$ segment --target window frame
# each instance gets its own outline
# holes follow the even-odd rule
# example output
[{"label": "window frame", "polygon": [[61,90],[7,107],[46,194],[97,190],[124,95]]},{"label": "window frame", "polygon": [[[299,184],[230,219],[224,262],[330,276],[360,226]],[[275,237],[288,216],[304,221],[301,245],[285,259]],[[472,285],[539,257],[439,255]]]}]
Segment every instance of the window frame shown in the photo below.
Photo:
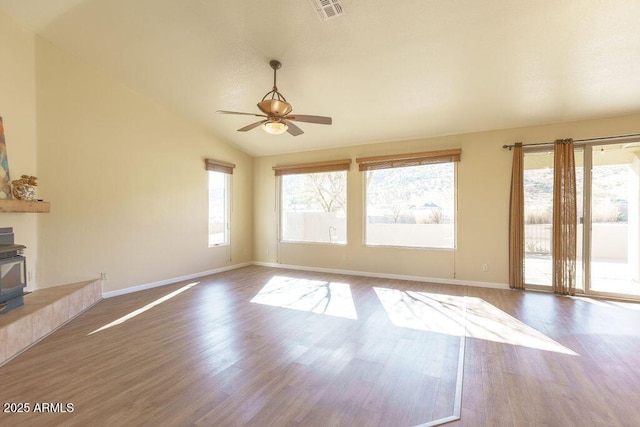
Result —
[{"label": "window frame", "polygon": [[[390,155],[362,158],[356,158],[356,161],[359,165],[359,170],[363,172],[362,181],[363,220],[362,227],[362,243],[365,247],[376,248],[394,248],[420,250],[456,251],[457,247],[457,234],[458,184],[458,166],[461,156],[461,149],[449,149],[436,151]],[[438,246],[422,246],[395,244],[382,244],[368,243],[368,229],[369,225],[368,216],[368,204],[369,172],[382,169],[393,169],[414,166],[425,166],[434,165],[440,163],[453,163],[453,239],[452,246],[448,247]]]},{"label": "window frame", "polygon": [[[277,200],[278,242],[283,243],[321,245],[344,246],[348,244],[348,179],[348,173],[350,169],[351,159],[336,160],[297,164],[272,166],[276,177],[277,193]],[[345,173],[345,214],[345,237],[344,241],[335,242],[329,241],[301,240],[285,239],[283,222],[284,218],[283,211],[283,199],[284,189],[283,180],[285,175],[305,175],[317,173],[329,173],[331,172],[341,172]]]},{"label": "window frame", "polygon": [[[207,192],[208,196],[207,220],[208,224],[207,229],[207,244],[209,248],[217,247],[230,246],[231,242],[231,223],[232,201],[232,179],[234,164],[222,161],[210,159],[205,159],[205,168],[207,171]],[[224,190],[223,201],[224,205],[223,210],[223,242],[211,243],[211,223],[210,219],[211,215],[212,201],[210,196],[211,186],[211,173],[221,174],[224,181],[223,186]]]}]

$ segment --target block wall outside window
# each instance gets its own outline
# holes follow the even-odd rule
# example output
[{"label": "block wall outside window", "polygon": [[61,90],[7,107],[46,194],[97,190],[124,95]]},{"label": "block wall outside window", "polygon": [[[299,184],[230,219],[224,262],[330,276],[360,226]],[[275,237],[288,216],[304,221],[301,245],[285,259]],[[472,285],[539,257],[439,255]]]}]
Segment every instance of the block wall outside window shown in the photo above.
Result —
[{"label": "block wall outside window", "polygon": [[347,240],[346,222],[347,202],[347,171],[333,171],[329,172],[294,174],[281,176],[280,218],[281,222],[281,241],[341,244],[346,244]]},{"label": "block wall outside window", "polygon": [[366,214],[365,244],[375,246],[392,246],[434,248],[455,248],[456,194],[456,162],[442,163],[388,168],[366,171]]}]

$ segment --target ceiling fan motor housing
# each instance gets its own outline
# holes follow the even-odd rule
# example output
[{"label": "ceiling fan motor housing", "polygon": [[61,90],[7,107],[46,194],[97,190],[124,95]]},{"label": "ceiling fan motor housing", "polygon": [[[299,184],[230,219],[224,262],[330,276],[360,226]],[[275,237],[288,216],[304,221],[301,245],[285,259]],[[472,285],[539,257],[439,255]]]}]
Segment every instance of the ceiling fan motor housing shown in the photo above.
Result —
[{"label": "ceiling fan motor housing", "polygon": [[287,102],[275,99],[270,99],[268,100],[264,100],[257,104],[258,108],[264,113],[271,118],[273,116],[278,116],[280,117],[285,116],[290,113],[292,109],[291,105]]}]

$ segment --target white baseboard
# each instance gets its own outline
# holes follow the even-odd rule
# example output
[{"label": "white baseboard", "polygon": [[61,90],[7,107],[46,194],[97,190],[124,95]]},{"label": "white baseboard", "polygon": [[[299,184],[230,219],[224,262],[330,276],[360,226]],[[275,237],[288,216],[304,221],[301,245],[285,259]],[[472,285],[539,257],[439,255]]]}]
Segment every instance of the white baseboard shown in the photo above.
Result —
[{"label": "white baseboard", "polygon": [[320,272],[337,274],[390,279],[455,285],[462,286],[469,286],[500,289],[509,289],[508,284],[488,282],[468,281],[464,280],[440,278],[372,272],[304,266],[254,261],[231,265],[210,270],[149,283],[106,292],[103,292],[103,298],[108,298],[180,282],[240,268],[253,265],[295,270]]},{"label": "white baseboard", "polygon": [[439,278],[383,273],[325,268],[319,267],[314,267],[263,262],[253,261],[253,265],[286,269],[321,272],[348,275],[401,280],[424,282],[442,284],[446,284],[464,286],[469,286],[509,290],[509,285],[500,283],[472,281],[453,279]]},{"label": "white baseboard", "polygon": [[104,292],[102,293],[103,298],[108,298],[144,290],[176,283],[182,281],[189,280],[214,274],[240,268],[255,264],[252,262],[246,262],[244,263],[236,264],[196,273],[172,278],[150,283],[129,287],[112,291]]}]

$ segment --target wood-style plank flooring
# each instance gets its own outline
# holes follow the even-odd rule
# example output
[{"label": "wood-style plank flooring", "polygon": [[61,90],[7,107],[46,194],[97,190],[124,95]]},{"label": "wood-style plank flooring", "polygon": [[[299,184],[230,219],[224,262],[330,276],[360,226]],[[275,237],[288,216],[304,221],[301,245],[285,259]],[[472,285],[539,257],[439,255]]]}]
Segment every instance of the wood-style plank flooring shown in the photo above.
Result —
[{"label": "wood-style plank flooring", "polygon": [[[560,297],[552,295],[295,271],[254,266],[102,301],[0,369],[0,403],[30,403],[32,413],[0,414],[0,426],[82,426],[86,425],[219,426],[411,426],[452,415],[461,335],[466,335],[461,418],[448,426],[630,426],[640,425],[640,311],[636,305]],[[73,413],[33,413],[35,403],[73,403]]]}]

